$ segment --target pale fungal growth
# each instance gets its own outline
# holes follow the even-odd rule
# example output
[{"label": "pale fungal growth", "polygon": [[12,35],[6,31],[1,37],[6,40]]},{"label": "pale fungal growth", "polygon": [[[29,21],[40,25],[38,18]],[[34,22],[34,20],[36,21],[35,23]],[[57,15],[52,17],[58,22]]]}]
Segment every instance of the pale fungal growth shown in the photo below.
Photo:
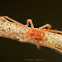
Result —
[{"label": "pale fungal growth", "polygon": [[[21,34],[14,34],[12,33],[12,35],[11,32],[21,33],[27,33],[28,31],[28,29],[24,27],[23,26],[10,21],[9,21],[3,17],[0,17],[0,35],[2,37],[10,38],[15,40],[20,41],[20,40],[16,38],[19,37],[24,40],[28,38],[29,37],[31,36],[29,35],[27,35],[23,34],[25,35]],[[54,32],[45,31],[45,36],[43,40],[41,41],[43,42],[39,42],[37,43],[41,46],[50,47],[41,43],[44,42],[49,45],[54,46],[52,47],[54,50],[56,48],[56,51],[58,48],[59,53],[60,52],[62,52],[62,34],[52,33]],[[27,41],[26,42],[33,44],[35,44],[36,46],[36,40],[33,38],[32,38]],[[2,33],[10,33],[10,34],[1,34]],[[43,34],[40,35],[43,36]],[[30,28],[29,26],[28,28]],[[55,47],[54,49],[53,47],[54,47]],[[25,24],[25,26],[26,26],[26,25]],[[33,26],[33,25],[32,24],[32,26]],[[37,38],[38,38],[38,37],[37,36]],[[38,46],[39,45],[37,45],[37,46]],[[60,50],[60,51],[59,51],[59,50]]]}]

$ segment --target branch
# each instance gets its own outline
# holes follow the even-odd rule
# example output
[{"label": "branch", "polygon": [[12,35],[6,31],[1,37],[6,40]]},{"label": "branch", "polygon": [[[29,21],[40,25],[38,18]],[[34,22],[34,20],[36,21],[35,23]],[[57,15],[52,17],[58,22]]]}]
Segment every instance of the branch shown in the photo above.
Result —
[{"label": "branch", "polygon": [[[22,26],[21,26],[9,21],[3,17],[0,17],[0,33],[6,33],[15,32],[20,33],[24,33],[28,32],[28,29]],[[59,49],[62,50],[62,34],[59,34],[45,31],[46,36],[44,40],[42,41],[52,46],[54,46],[54,47]],[[18,37],[19,37],[24,40],[25,38],[26,40],[29,36],[29,35],[15,34],[2,34],[4,35],[0,35],[2,37],[8,38],[19,41],[19,40],[15,38]],[[28,41],[26,42],[36,45],[36,41],[32,38]],[[40,41],[39,44],[41,46],[43,46],[48,47],[44,45],[43,45]]]}]

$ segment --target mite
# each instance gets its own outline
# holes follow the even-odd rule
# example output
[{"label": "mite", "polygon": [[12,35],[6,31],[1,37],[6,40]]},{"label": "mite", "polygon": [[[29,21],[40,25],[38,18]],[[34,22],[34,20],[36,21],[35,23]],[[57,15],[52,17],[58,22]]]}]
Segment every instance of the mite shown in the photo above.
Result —
[{"label": "mite", "polygon": [[[28,29],[28,32],[26,33],[18,33],[14,32],[8,33],[1,33],[0,35],[7,34],[17,34],[30,35],[30,37],[24,40],[19,37],[16,38],[20,40],[20,42],[25,42],[32,38],[34,38],[36,41],[37,48],[40,48],[39,43],[40,42],[45,45],[60,52],[62,52],[62,50],[60,50],[42,41],[44,40],[46,36],[45,31],[53,32],[58,33],[62,33],[61,31],[55,30],[50,30],[51,26],[48,24],[47,24],[43,26],[38,28],[34,28],[34,26],[31,19],[28,19],[27,21],[27,25],[24,25],[12,19],[7,16],[1,16],[15,23],[24,27]],[[31,26],[30,28],[28,27],[30,22]],[[44,29],[47,27],[48,27],[48,29]]]}]

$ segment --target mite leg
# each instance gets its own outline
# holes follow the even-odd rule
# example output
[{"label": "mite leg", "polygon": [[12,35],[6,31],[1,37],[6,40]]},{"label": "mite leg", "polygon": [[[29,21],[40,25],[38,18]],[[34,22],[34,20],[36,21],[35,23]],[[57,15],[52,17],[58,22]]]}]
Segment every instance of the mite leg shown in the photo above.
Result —
[{"label": "mite leg", "polygon": [[24,25],[12,19],[7,16],[1,16],[13,22],[26,28],[29,28]]},{"label": "mite leg", "polygon": [[51,30],[45,29],[45,31],[53,32],[58,33],[62,33],[61,31],[55,30]]},{"label": "mite leg", "polygon": [[41,29],[48,27],[48,29],[52,27],[48,24],[47,24],[41,27],[38,28]]},{"label": "mite leg", "polygon": [[30,38],[31,40],[31,37],[27,38],[28,39],[23,40],[19,37],[16,38],[19,39],[20,42],[25,42],[29,40]]},{"label": "mite leg", "polygon": [[47,46],[60,52],[62,52],[62,51],[50,45],[45,43],[46,42],[43,42],[41,43]]},{"label": "mite leg", "polygon": [[9,34],[23,34],[28,35],[30,34],[22,33],[11,32],[9,33],[0,33],[0,35]]},{"label": "mite leg", "polygon": [[28,19],[27,21],[27,25],[28,27],[30,22],[32,28],[34,28],[34,26],[31,19]]},{"label": "mite leg", "polygon": [[39,43],[36,41],[37,48],[40,48]]}]

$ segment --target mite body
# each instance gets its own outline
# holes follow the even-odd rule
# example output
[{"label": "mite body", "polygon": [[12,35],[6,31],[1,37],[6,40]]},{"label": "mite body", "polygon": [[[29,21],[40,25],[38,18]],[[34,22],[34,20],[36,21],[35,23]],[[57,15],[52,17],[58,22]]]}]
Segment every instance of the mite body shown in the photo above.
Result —
[{"label": "mite body", "polygon": [[[43,26],[38,28],[34,28],[34,26],[31,19],[28,19],[27,21],[27,25],[26,26],[12,19],[7,16],[1,16],[15,23],[24,27],[28,29],[28,32],[26,33],[19,33],[15,32],[7,33],[1,33],[0,35],[7,34],[17,34],[30,35],[27,39],[24,40],[19,37],[16,38],[20,40],[20,42],[25,42],[32,38],[34,38],[36,42],[37,47],[40,48],[39,43],[40,42],[44,45],[45,45],[60,52],[62,52],[62,50],[60,50],[44,42],[43,41],[46,36],[45,31],[58,33],[62,33],[61,31],[55,30],[50,30],[51,26],[48,24],[47,24]],[[30,22],[31,26],[30,28],[28,27]],[[48,27],[48,29],[44,29],[47,27]]]},{"label": "mite body", "polygon": [[45,36],[45,32],[42,30],[36,28],[34,29],[28,31],[28,32],[33,39],[34,37],[34,39],[39,41],[43,40]]}]

